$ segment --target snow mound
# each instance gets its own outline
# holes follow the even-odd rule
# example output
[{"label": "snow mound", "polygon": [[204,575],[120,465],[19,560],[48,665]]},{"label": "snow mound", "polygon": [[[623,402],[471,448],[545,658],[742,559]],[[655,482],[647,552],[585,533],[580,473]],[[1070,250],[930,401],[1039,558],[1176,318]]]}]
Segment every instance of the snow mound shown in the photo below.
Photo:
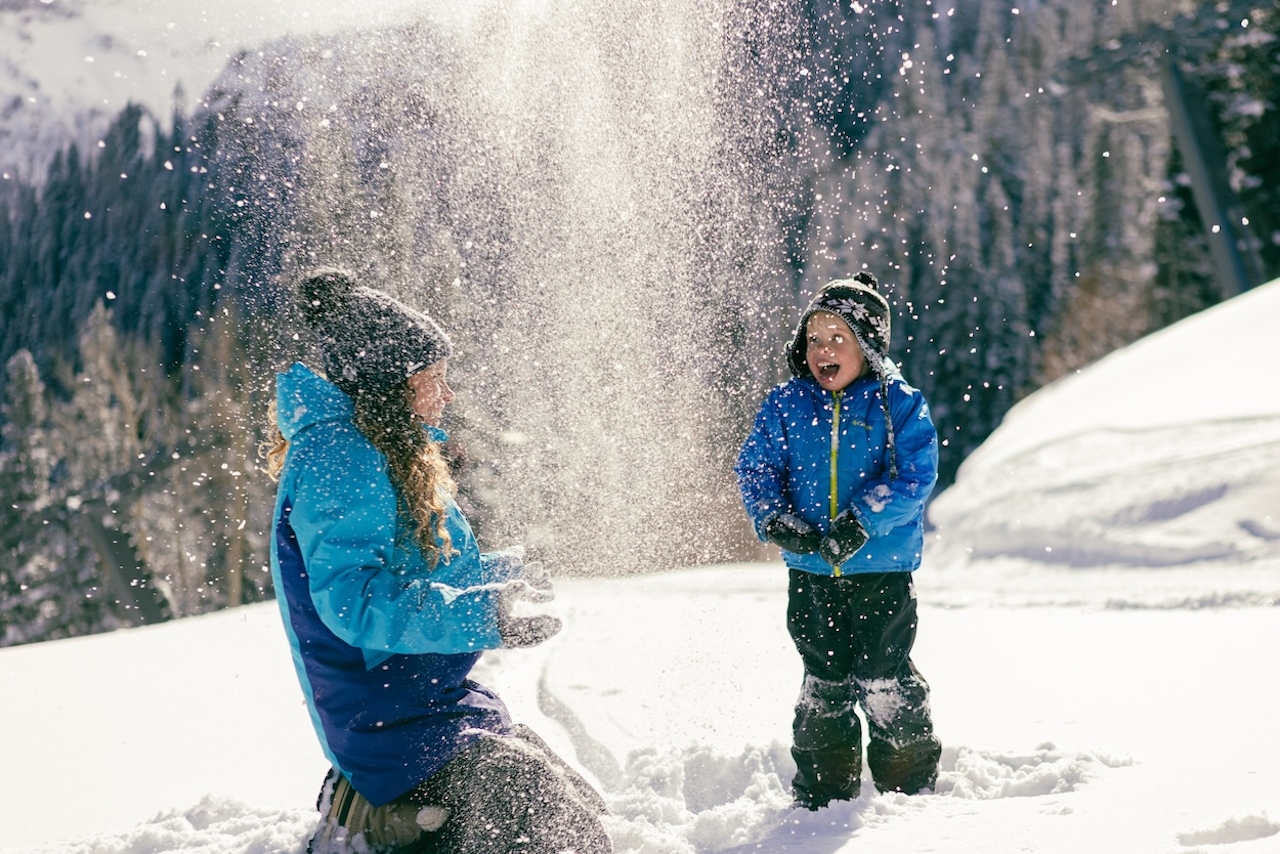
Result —
[{"label": "snow mound", "polygon": [[67,854],[160,854],[179,851],[196,854],[302,854],[317,821],[314,810],[269,810],[255,809],[235,799],[207,796],[190,809],[165,812],[148,822],[122,833],[105,835],[42,850]]},{"label": "snow mound", "polygon": [[767,748],[748,748],[737,756],[726,756],[701,745],[664,753],[650,748],[631,753],[616,791],[605,796],[611,812],[605,823],[614,841],[615,850],[647,854],[691,854],[696,851],[720,851],[756,842],[775,826],[778,814],[788,811],[791,800],[788,783],[795,769],[786,746],[776,741]]},{"label": "snow mound", "polygon": [[1208,562],[1241,565],[1280,558],[1280,423],[1280,349],[1273,346],[1273,330],[1280,321],[1280,284],[1278,280],[1160,331],[1032,395],[1011,410],[1004,422],[961,467],[955,484],[935,499],[929,517],[938,528],[930,555],[943,565],[1004,557],[1070,567],[1171,567]]},{"label": "snow mound", "polygon": [[[649,749],[634,752],[628,759],[619,791],[606,796],[612,814],[605,819],[617,850],[642,854],[679,854],[771,850],[785,839],[820,836],[839,830],[840,835],[903,813],[928,809],[932,798],[878,793],[864,775],[864,786],[857,800],[836,803],[816,813],[792,809],[788,783],[795,770],[787,746],[776,741],[767,748],[749,748],[737,756],[726,756],[703,746],[665,753]],[[1093,752],[1066,752],[1048,742],[1027,753],[989,752],[962,746],[944,748],[935,795],[944,799],[977,800],[1039,797],[1073,792],[1108,769],[1132,765],[1132,758]]]},{"label": "snow mound", "polygon": [[1280,834],[1280,824],[1272,821],[1265,814],[1249,815],[1228,819],[1213,829],[1178,834],[1178,840],[1183,846],[1204,845],[1222,845],[1257,840]]},{"label": "snow mound", "polygon": [[1028,754],[989,753],[964,747],[944,748],[936,792],[960,798],[985,800],[999,798],[1035,797],[1073,791],[1102,768],[1117,767],[1132,764],[1132,760],[1126,757],[1112,757],[1086,752],[1070,754],[1058,750],[1052,743],[1047,743]]}]

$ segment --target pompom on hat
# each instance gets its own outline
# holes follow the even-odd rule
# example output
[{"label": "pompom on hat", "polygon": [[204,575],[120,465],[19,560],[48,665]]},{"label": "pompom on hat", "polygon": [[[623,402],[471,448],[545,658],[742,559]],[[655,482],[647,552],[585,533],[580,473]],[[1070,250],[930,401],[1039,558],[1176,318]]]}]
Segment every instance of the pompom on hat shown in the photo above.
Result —
[{"label": "pompom on hat", "polygon": [[384,393],[419,371],[452,355],[452,345],[448,336],[431,317],[404,304],[381,291],[358,284],[353,273],[339,268],[322,268],[306,273],[299,286],[299,303],[304,319],[317,334],[321,364],[329,380],[350,396],[362,393]]}]

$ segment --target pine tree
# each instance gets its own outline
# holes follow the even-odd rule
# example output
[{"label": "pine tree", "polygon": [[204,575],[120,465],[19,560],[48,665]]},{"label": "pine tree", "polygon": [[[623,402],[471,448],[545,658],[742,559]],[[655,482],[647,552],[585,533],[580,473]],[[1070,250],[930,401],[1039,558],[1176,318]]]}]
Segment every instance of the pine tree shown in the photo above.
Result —
[{"label": "pine tree", "polygon": [[97,557],[100,584],[124,619],[133,622],[154,622],[168,618],[171,607],[157,587],[135,541],[134,507],[143,483],[141,470],[156,431],[164,431],[155,400],[157,386],[145,375],[145,366],[155,361],[136,341],[124,341],[113,326],[109,314],[100,301],[88,317],[79,337],[81,371],[76,375],[73,396],[53,409],[52,419],[57,428],[57,454],[66,471],[62,486],[68,511],[65,523],[71,535],[92,548]]},{"label": "pine tree", "polygon": [[7,361],[2,434],[3,443],[0,447],[0,581],[0,645],[9,645],[40,633],[39,622],[42,612],[39,596],[45,568],[40,558],[48,536],[39,516],[49,505],[52,461],[47,444],[47,426],[43,384],[30,352],[21,349]]}]

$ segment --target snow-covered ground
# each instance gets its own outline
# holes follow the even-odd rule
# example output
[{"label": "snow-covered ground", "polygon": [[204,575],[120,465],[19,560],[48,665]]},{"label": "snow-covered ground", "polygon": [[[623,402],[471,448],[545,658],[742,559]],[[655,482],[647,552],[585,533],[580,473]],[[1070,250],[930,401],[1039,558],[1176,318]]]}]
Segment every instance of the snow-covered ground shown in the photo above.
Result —
[{"label": "snow-covered ground", "polygon": [[[934,503],[935,537],[917,580],[923,606],[916,660],[932,685],[936,726],[946,746],[936,793],[917,797],[878,794],[868,782],[857,800],[815,813],[789,811],[789,722],[801,671],[784,629],[785,572],[779,563],[719,566],[628,579],[562,579],[556,605],[568,625],[560,637],[535,650],[491,653],[479,678],[501,691],[514,711],[601,786],[612,811],[608,824],[618,852],[973,852],[1280,853],[1280,740],[1273,735],[1280,683],[1280,375],[1280,283],[1273,283],[1160,333],[1028,398],[963,468],[957,484]],[[155,627],[0,651],[1,723],[0,852],[298,854],[317,818],[311,807],[325,765],[313,738],[274,606],[269,603]]]}]

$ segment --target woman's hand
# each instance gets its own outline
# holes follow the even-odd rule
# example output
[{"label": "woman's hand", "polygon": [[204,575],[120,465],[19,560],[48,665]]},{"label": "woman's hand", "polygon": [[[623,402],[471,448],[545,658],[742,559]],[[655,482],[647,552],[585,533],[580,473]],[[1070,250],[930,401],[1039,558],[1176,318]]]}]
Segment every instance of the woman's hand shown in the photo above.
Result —
[{"label": "woman's hand", "polygon": [[520,576],[505,585],[498,597],[498,629],[504,648],[525,648],[538,645],[558,633],[563,625],[559,618],[546,614],[519,616],[513,614],[515,603],[522,600],[540,604],[552,601],[555,595],[550,578],[540,562],[534,561],[523,565]]}]

